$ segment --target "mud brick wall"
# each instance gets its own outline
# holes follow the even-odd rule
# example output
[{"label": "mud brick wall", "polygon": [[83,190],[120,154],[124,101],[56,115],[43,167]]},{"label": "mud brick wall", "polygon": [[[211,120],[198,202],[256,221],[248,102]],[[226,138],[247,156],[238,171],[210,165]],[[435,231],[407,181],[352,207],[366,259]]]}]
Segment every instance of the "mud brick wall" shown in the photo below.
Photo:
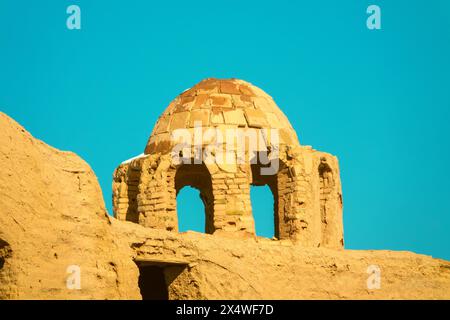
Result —
[{"label": "mud brick wall", "polygon": [[216,234],[240,237],[254,236],[255,232],[254,219],[253,220],[250,198],[250,187],[247,170],[237,169],[237,172],[224,172],[220,171],[212,175],[214,199],[214,226]]},{"label": "mud brick wall", "polygon": [[[291,240],[306,247],[321,247],[343,248],[342,207],[342,194],[337,157],[317,151],[307,146],[301,146],[296,133],[289,121],[270,96],[260,89],[244,81],[233,79],[226,80],[206,79],[178,96],[167,108],[159,118],[149,139],[143,156],[119,166],[114,173],[113,192],[113,206],[115,215],[118,219],[132,221],[149,228],[161,229],[178,232],[178,222],[176,201],[177,195],[183,187],[190,186],[198,189],[205,208],[205,233],[229,237],[255,237],[255,227],[250,196],[250,186],[269,186],[274,196],[274,212],[275,238],[281,240]],[[202,134],[210,128],[223,133],[230,128],[245,130],[258,130],[264,143],[250,153],[248,149],[243,163],[222,163],[216,159],[214,163],[180,164],[174,162],[172,134],[179,129],[186,130],[191,134],[198,129]],[[274,176],[260,174],[262,163],[250,161],[250,155],[258,157],[261,152],[272,152],[274,145],[270,133],[274,130],[279,133],[276,147],[279,169]],[[234,142],[222,141],[218,148],[222,148],[238,161],[238,147]],[[217,144],[219,139],[211,135],[200,147],[201,152],[208,145]],[[191,155],[195,149],[191,144]]]}]

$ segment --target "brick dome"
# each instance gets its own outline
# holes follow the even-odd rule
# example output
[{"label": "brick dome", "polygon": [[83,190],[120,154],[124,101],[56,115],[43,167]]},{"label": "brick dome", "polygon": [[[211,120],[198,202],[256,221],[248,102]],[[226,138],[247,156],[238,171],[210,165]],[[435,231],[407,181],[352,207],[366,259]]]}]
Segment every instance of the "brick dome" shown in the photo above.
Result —
[{"label": "brick dome", "polygon": [[297,136],[287,118],[267,93],[244,81],[233,79],[228,80],[206,79],[180,95],[171,103],[159,118],[148,143],[144,154],[124,162],[115,170],[113,186],[113,210],[118,219],[136,222],[145,227],[178,232],[177,194],[186,186],[198,189],[205,209],[205,232],[219,236],[240,238],[255,237],[255,226],[250,195],[251,186],[268,186],[273,195],[274,233],[276,239],[299,242],[306,247],[343,248],[342,211],[342,195],[337,157],[299,144]]},{"label": "brick dome", "polygon": [[247,128],[278,129],[280,145],[298,146],[299,142],[295,131],[287,118],[269,95],[262,90],[245,81],[236,79],[220,79],[210,78],[202,81],[184,92],[174,99],[159,118],[154,128],[145,150],[145,155],[159,152],[166,153],[170,151],[171,143],[170,137],[172,132],[177,129],[189,129],[200,123],[202,127],[221,127],[228,128],[236,127]]}]

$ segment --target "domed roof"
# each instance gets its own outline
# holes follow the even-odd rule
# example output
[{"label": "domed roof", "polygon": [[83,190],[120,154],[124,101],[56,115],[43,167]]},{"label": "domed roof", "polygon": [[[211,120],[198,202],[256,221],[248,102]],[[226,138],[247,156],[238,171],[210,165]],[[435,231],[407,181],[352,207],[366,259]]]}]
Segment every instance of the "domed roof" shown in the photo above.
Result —
[{"label": "domed roof", "polygon": [[177,129],[191,129],[200,124],[203,127],[228,127],[271,129],[278,129],[280,145],[299,146],[298,138],[288,119],[269,95],[262,90],[245,81],[236,79],[222,79],[208,78],[185,91],[173,100],[157,121],[146,147],[145,154],[160,152],[165,153],[170,149],[170,137],[172,132]]}]

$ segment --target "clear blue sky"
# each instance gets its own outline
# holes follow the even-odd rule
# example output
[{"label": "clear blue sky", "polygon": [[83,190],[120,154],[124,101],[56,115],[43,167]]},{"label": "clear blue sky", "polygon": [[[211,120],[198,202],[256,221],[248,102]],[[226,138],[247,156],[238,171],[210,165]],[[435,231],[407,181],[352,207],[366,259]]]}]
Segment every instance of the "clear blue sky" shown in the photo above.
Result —
[{"label": "clear blue sky", "polygon": [[[337,155],[340,160],[344,197],[345,247],[353,249],[384,249],[407,250],[450,259],[450,144],[450,2],[445,0],[335,1],[146,1],[48,1],[0,0],[0,110],[15,118],[35,136],[60,149],[71,150],[83,157],[94,169],[102,186],[107,206],[111,208],[111,178],[114,168],[123,160],[141,153],[158,116],[176,95],[206,77],[235,77],[249,81],[269,92],[290,119],[302,143]],[[382,30],[371,31],[366,28],[366,9],[369,4],[378,4],[382,11]],[[66,7],[71,4],[80,5],[82,13],[82,30],[66,29]],[[253,197],[256,211],[264,213],[270,205],[256,206],[269,198],[257,192]],[[259,234],[268,234],[270,226],[259,223]],[[182,215],[194,214],[187,209]]]}]

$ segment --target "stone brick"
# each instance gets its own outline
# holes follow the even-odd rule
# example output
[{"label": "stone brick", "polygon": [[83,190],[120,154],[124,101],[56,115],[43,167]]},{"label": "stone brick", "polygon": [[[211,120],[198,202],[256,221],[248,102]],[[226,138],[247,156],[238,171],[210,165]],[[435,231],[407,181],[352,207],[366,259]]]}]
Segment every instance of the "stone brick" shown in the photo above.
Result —
[{"label": "stone brick", "polygon": [[171,118],[168,116],[164,116],[160,117],[155,127],[153,134],[158,134],[163,133],[168,131],[169,125]]},{"label": "stone brick", "polygon": [[268,126],[268,124],[264,114],[261,110],[255,109],[245,109],[245,116],[247,120],[247,122],[250,128],[251,127],[260,128]]},{"label": "stone brick", "polygon": [[221,93],[230,94],[234,94],[238,95],[241,93],[239,89],[239,85],[235,83],[228,81],[220,81],[220,91]]},{"label": "stone brick", "polygon": [[209,103],[209,95],[205,94],[200,94],[195,97],[195,100],[192,107],[192,110],[204,108],[208,108],[210,106]]},{"label": "stone brick", "polygon": [[242,84],[241,84],[239,88],[241,93],[244,95],[249,96],[255,96],[254,92],[253,91],[250,87],[250,86]]},{"label": "stone brick", "polygon": [[194,127],[195,125],[200,123],[201,126],[206,127],[210,125],[210,111],[206,109],[201,109],[199,110],[195,110],[191,111],[190,118],[190,127]]},{"label": "stone brick", "polygon": [[176,113],[172,115],[172,118],[170,124],[170,130],[172,131],[176,129],[182,128],[186,128],[187,127],[188,119],[189,121],[190,112],[179,112],[181,113]]},{"label": "stone brick", "polygon": [[243,111],[240,109],[234,109],[236,110],[224,111],[223,113],[226,125],[227,124],[232,124],[240,126],[245,127],[247,124]]},{"label": "stone brick", "polygon": [[224,120],[223,115],[221,111],[213,111],[211,114],[211,124],[224,124]]},{"label": "stone brick", "polygon": [[246,179],[248,178],[236,178],[235,181],[235,183],[240,184],[244,184],[250,182]]},{"label": "stone brick", "polygon": [[273,104],[269,102],[269,100],[263,97],[252,97],[252,100],[255,107],[256,108],[259,110],[260,110],[265,113],[271,113],[274,111],[272,106]]},{"label": "stone brick", "polygon": [[219,91],[219,83],[217,80],[207,79],[203,81],[202,81],[193,88],[193,90],[196,90],[197,95],[204,94],[218,93]]},{"label": "stone brick", "polygon": [[210,103],[212,107],[216,107],[226,109],[230,109],[234,106],[232,106],[231,96],[227,94],[211,94],[210,97]]},{"label": "stone brick", "polygon": [[248,108],[248,107],[252,108],[254,107],[253,102],[252,102],[250,97],[244,97],[240,95],[232,95],[232,102],[234,106],[234,107],[239,108]]},{"label": "stone brick", "polygon": [[275,128],[278,129],[283,127],[282,123],[280,122],[278,118],[274,113],[268,112],[264,115],[266,115],[266,118],[269,123],[271,127],[271,128]]}]

